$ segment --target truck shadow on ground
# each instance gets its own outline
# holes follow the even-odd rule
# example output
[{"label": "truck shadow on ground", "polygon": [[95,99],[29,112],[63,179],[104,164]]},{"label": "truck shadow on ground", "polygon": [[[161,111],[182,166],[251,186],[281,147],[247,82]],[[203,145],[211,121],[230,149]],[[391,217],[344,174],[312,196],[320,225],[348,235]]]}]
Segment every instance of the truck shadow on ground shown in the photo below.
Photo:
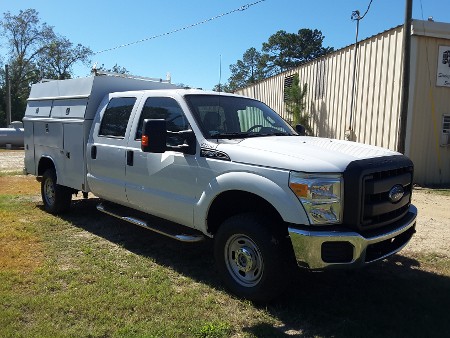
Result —
[{"label": "truck shadow on ground", "polygon": [[212,254],[213,242],[208,240],[196,243],[186,243],[174,240],[149,230],[105,214],[97,210],[96,206],[100,203],[100,199],[96,198],[90,198],[86,200],[76,200],[72,202],[71,209],[69,213],[59,216],[63,219],[78,227],[118,245],[127,250],[136,254],[150,258],[161,265],[170,267],[179,272],[209,285],[220,287],[220,281],[215,272],[214,261]]},{"label": "truck shadow on ground", "polygon": [[269,308],[270,313],[285,323],[283,331],[291,334],[281,334],[263,327],[254,327],[247,329],[258,337],[260,333],[272,332],[274,337],[287,337],[293,334],[309,336],[360,337],[450,337],[449,311],[450,307],[450,278],[430,272],[424,271],[417,260],[398,254],[366,268],[351,271],[309,272],[299,271],[293,280],[289,291],[275,304]]},{"label": "truck shadow on ground", "polygon": [[[399,337],[450,336],[450,278],[422,269],[418,260],[400,255],[395,255],[389,259],[366,268],[352,271],[338,271],[313,273],[300,270],[290,275],[291,281],[288,291],[275,302],[261,306],[284,325],[275,327],[267,322],[243,329],[248,333],[258,337],[327,336],[340,337]],[[95,208],[99,201],[96,197],[82,201],[74,201],[71,212],[62,217],[74,225],[119,245],[128,251],[153,259],[156,263],[173,268],[176,271],[219,290],[223,288],[215,270],[211,240],[195,244],[181,243],[98,212]]]}]

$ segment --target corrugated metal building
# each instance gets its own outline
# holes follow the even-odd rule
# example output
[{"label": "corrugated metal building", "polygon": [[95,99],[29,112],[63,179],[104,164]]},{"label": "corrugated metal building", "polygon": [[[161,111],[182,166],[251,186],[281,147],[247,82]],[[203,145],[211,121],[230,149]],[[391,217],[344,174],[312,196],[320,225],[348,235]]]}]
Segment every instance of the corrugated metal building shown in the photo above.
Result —
[{"label": "corrugated metal building", "polygon": [[[288,121],[293,118],[286,113],[284,99],[284,89],[289,85],[294,74],[299,73],[300,84],[307,83],[306,111],[310,117],[310,124],[316,136],[344,139],[351,139],[361,142],[397,150],[400,112],[401,106],[403,26],[399,26],[359,42],[356,63],[355,87],[353,80],[355,45],[343,48],[323,57],[304,64],[297,68],[267,79],[259,83],[237,91],[236,93],[256,98],[266,103]],[[405,153],[415,162],[415,182],[422,185],[433,185],[450,184],[450,24],[425,21],[413,20],[411,30],[410,94],[408,108]]]}]

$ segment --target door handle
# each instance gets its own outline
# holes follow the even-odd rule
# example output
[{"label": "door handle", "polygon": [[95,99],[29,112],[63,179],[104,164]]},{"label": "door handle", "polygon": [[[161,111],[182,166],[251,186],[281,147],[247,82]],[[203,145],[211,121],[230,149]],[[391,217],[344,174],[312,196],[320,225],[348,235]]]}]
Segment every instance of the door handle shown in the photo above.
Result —
[{"label": "door handle", "polygon": [[96,159],[97,155],[97,148],[95,145],[91,147],[91,159]]},{"label": "door handle", "polygon": [[129,166],[133,166],[134,155],[134,151],[130,150],[128,150],[127,153],[126,157],[127,165]]}]

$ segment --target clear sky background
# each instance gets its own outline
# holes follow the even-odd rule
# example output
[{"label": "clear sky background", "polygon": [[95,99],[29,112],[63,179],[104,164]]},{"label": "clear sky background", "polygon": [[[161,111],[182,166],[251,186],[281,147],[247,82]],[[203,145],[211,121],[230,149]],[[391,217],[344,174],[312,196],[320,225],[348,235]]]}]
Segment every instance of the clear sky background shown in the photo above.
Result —
[{"label": "clear sky background", "polygon": [[[358,9],[363,14],[371,0],[266,0],[249,8],[179,32],[122,48],[94,55],[91,62],[110,68],[116,64],[125,68],[135,75],[162,78],[169,72],[173,83],[179,83],[205,89],[211,89],[219,82],[220,58],[222,62],[222,84],[230,77],[229,65],[236,62],[248,48],[253,47],[260,51],[263,42],[279,30],[295,33],[301,28],[320,29],[325,37],[324,46],[331,46],[338,49],[354,43],[356,24],[350,19],[352,11]],[[80,43],[91,48],[95,52],[154,36],[188,26],[233,10],[258,0],[137,0],[126,1],[120,0],[98,1],[76,0],[0,0],[0,14],[9,11],[13,14],[32,7],[37,10],[42,21],[54,27],[55,32],[64,36],[74,43]],[[404,23],[405,0],[373,0],[370,10],[360,24],[360,40]],[[413,0],[413,19],[433,17],[435,21],[450,23],[450,0]],[[74,69],[76,77],[88,76],[91,67],[77,65]],[[5,62],[5,46],[0,46],[1,53]]]}]

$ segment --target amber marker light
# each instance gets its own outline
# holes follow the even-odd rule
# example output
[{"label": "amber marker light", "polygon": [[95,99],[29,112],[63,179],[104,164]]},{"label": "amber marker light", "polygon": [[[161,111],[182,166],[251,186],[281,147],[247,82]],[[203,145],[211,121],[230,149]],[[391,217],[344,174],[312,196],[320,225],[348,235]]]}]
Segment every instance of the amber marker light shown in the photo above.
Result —
[{"label": "amber marker light", "polygon": [[299,197],[307,197],[308,191],[308,185],[304,184],[297,183],[291,182],[290,185],[290,187],[295,194]]},{"label": "amber marker light", "polygon": [[141,139],[141,146],[147,147],[149,142],[148,137],[147,135],[143,135]]}]

